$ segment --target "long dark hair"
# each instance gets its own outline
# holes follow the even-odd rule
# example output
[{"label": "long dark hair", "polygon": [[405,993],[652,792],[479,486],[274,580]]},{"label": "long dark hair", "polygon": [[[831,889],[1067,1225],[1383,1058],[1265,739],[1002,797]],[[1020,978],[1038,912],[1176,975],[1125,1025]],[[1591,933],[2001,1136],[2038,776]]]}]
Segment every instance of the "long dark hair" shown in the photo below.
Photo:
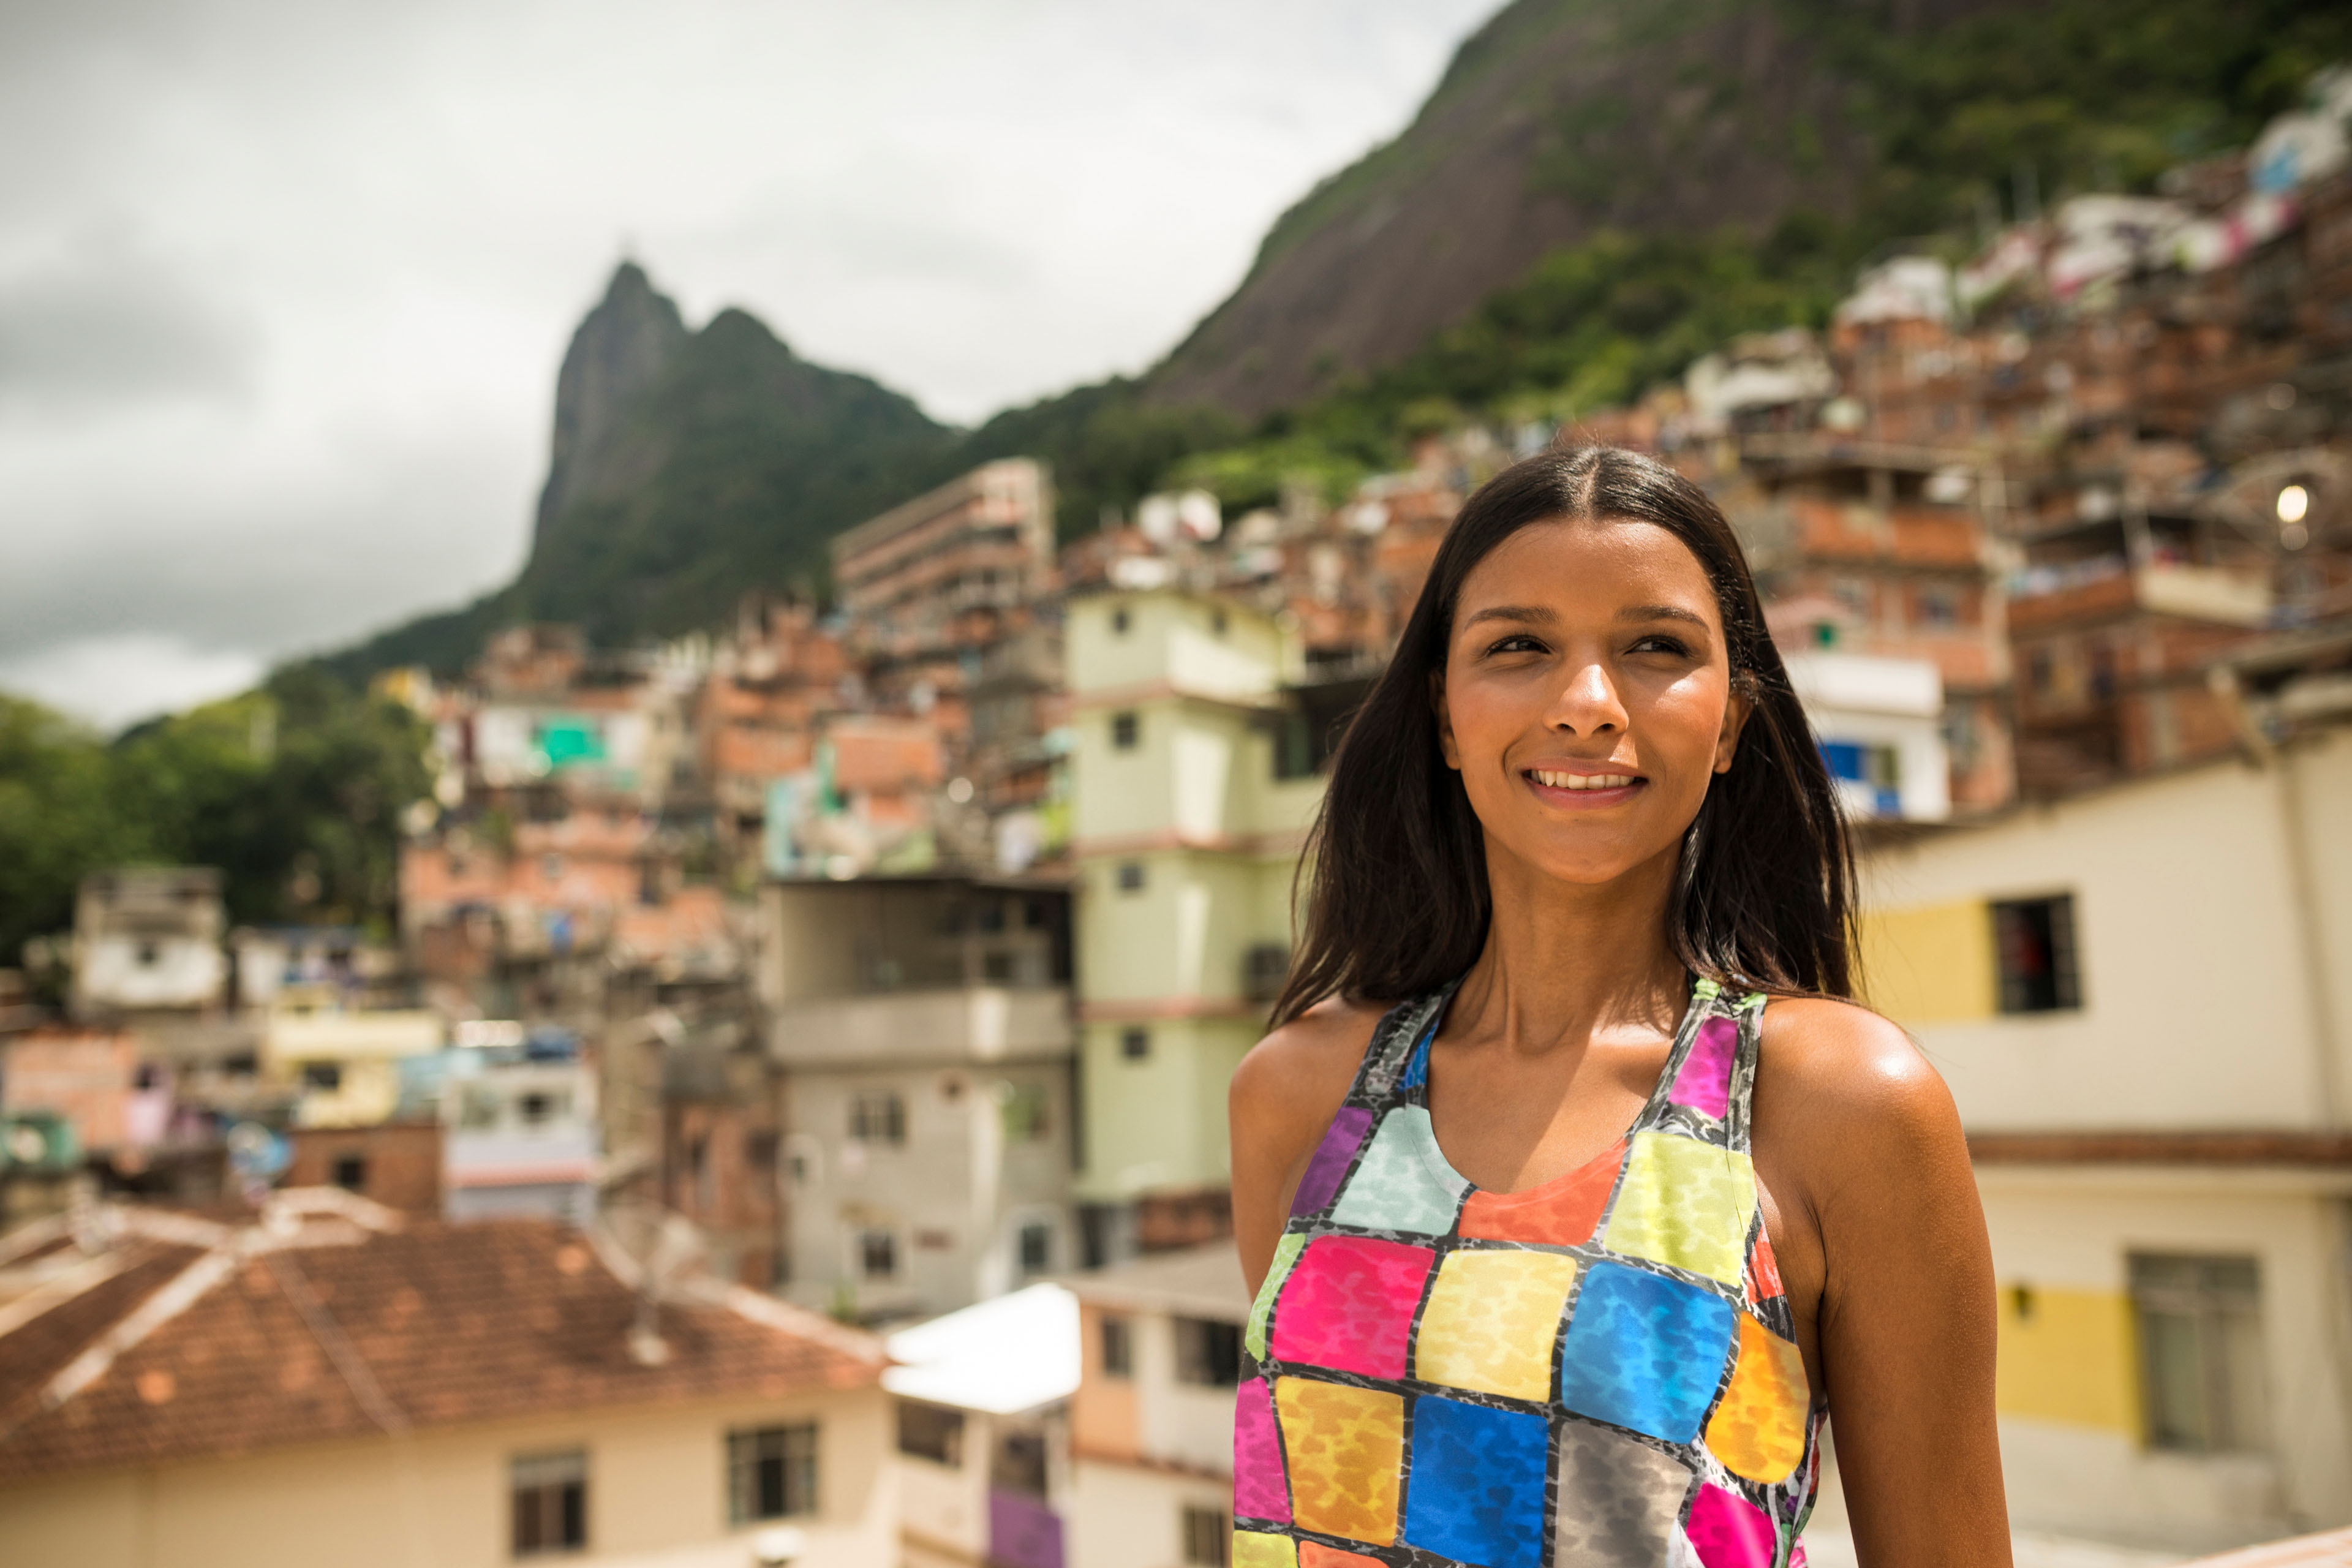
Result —
[{"label": "long dark hair", "polygon": [[1832,783],[1767,627],[1750,572],[1732,527],[1704,490],[1668,467],[1622,448],[1545,452],[1506,469],[1471,497],[1445,536],[1394,656],[1340,741],[1299,874],[1306,886],[1303,941],[1272,1017],[1278,1026],[1328,997],[1389,1003],[1433,990],[1466,972],[1483,949],[1491,910],[1482,831],[1459,778],[1442,761],[1431,679],[1444,671],[1459,590],[1475,564],[1510,535],[1531,523],[1567,520],[1626,520],[1657,524],[1689,547],[1713,584],[1725,629],[1734,685],[1752,704],[1731,768],[1714,779],[1685,837],[1666,921],[1672,948],[1688,971],[1738,990],[1850,995],[1853,863]]}]

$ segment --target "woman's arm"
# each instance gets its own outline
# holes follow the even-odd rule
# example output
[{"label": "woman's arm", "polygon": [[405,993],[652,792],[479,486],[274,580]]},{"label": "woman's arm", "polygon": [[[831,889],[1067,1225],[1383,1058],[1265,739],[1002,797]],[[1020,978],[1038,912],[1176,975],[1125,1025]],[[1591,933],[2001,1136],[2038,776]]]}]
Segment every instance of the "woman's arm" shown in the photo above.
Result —
[{"label": "woman's arm", "polygon": [[1758,1097],[1757,1146],[1794,1156],[1769,1162],[1790,1173],[1812,1256],[1820,1361],[1857,1554],[1864,1568],[2009,1568],[2011,1560],[1994,1408],[1995,1293],[1987,1233],[1959,1119],[1947,1086],[1898,1028],[1877,1015],[1842,1003],[1788,1000],[1769,1006]]},{"label": "woman's arm", "polygon": [[1266,1036],[1239,1064],[1228,1087],[1233,1209],[1237,1245],[1247,1286],[1254,1298],[1260,1287],[1286,1220],[1288,1205],[1306,1165],[1346,1095],[1381,1012],[1329,1000]]}]

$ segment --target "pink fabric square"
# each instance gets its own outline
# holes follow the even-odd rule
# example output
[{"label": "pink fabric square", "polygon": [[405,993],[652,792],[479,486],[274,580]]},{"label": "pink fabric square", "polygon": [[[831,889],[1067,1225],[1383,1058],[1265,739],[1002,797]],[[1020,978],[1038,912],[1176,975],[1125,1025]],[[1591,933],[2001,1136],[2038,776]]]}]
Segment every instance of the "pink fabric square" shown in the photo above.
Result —
[{"label": "pink fabric square", "polygon": [[1714,1120],[1723,1120],[1727,1113],[1732,1068],[1738,1037],[1737,1021],[1717,1016],[1699,1025],[1691,1051],[1678,1072],[1667,1097],[1671,1102],[1689,1107]]},{"label": "pink fabric square", "polygon": [[1692,1506],[1685,1531],[1702,1568],[1770,1568],[1777,1557],[1777,1536],[1768,1514],[1732,1492],[1710,1483],[1702,1486]]},{"label": "pink fabric square", "polygon": [[1309,1364],[1382,1378],[1403,1378],[1414,1313],[1435,1256],[1426,1249],[1382,1240],[1327,1235],[1312,1239],[1286,1282],[1276,1309],[1271,1348],[1275,1361]]},{"label": "pink fabric square", "polygon": [[1292,1516],[1268,1380],[1255,1377],[1239,1386],[1234,1424],[1234,1507],[1237,1518],[1290,1522]]}]

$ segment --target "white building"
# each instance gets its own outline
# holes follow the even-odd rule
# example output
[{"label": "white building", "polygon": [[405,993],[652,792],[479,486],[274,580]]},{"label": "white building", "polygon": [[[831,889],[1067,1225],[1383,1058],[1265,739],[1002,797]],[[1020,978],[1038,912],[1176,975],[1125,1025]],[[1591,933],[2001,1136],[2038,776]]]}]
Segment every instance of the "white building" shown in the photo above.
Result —
[{"label": "white building", "polygon": [[1932,660],[1803,650],[1785,656],[1790,679],[1817,732],[1824,757],[1849,816],[1857,820],[1941,821],[1950,815],[1949,762],[1940,726],[1945,703],[1941,674]]},{"label": "white building", "polygon": [[1003,1568],[1066,1568],[1066,1515],[1072,1502],[1066,1403],[1079,1383],[1079,1315],[1076,1298],[1061,1284],[1039,1283],[893,1334],[886,1341],[895,1365],[884,1373],[884,1386],[894,1394],[904,1568],[946,1568],[982,1562]]},{"label": "white building", "polygon": [[1864,978],[1872,1002],[1913,1032],[1951,1087],[1970,1135],[2000,1286],[1999,1393],[2010,1500],[2020,1525],[2181,1549],[2209,1549],[2352,1521],[2352,679],[2323,670],[2352,643],[2339,636],[2283,640],[2220,679],[2244,681],[2250,753],[1876,848],[1866,862]]},{"label": "white building", "polygon": [[876,1321],[928,1317],[1002,1293],[1076,1261],[1069,1194],[1076,1114],[1067,963],[1067,894],[1055,886],[943,878],[868,879],[845,882],[771,881],[761,889],[761,995],[772,1016],[771,1053],[786,1069],[790,1229],[785,1290],[794,1300]]},{"label": "white building", "polygon": [[227,971],[222,942],[225,928],[220,872],[211,868],[125,868],[93,873],[83,879],[77,899],[71,1005],[77,1018],[163,1010],[204,1010],[221,1005]]},{"label": "white building", "polygon": [[600,1141],[595,1074],[577,1060],[484,1060],[480,1052],[460,1051],[442,1089],[445,1209],[451,1219],[539,1215],[585,1226],[595,1216]]}]

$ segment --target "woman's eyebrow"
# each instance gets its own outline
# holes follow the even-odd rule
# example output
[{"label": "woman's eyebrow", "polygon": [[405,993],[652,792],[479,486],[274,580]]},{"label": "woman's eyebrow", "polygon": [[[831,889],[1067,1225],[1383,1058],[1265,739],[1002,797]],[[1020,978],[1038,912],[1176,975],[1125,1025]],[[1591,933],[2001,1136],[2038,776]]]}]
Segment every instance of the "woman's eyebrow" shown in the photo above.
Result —
[{"label": "woman's eyebrow", "polygon": [[1462,624],[1466,626],[1492,620],[1548,624],[1555,622],[1559,617],[1550,609],[1543,606],[1501,605],[1481,609],[1471,614]]},{"label": "woman's eyebrow", "polygon": [[1704,616],[1684,607],[1661,604],[1628,606],[1619,611],[1615,618],[1621,622],[1631,621],[1670,620],[1687,623],[1706,630],[1709,625]]}]

